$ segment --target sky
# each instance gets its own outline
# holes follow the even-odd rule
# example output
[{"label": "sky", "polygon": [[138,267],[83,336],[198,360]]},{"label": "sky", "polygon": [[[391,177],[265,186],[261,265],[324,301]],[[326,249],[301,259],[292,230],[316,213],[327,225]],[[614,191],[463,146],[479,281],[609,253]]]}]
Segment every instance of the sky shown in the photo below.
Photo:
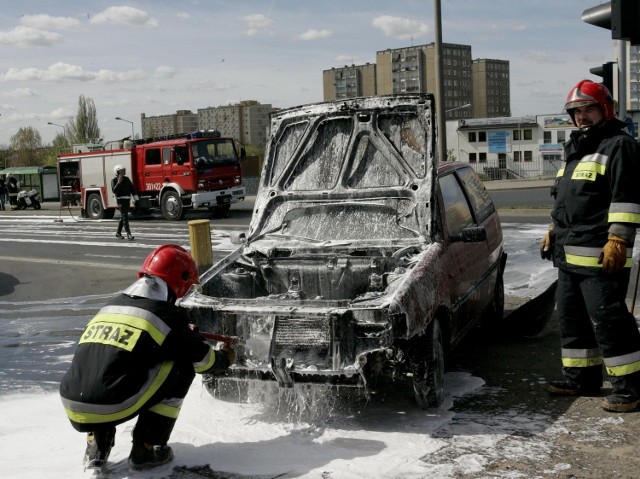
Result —
[{"label": "sky", "polygon": [[[96,0],[25,0],[0,3],[0,148],[9,145],[11,137],[23,126],[37,129],[46,145],[76,113],[80,95],[93,99],[104,141],[122,138],[141,131],[140,115],[155,116],[252,100],[282,108],[323,101],[322,70],[354,64],[375,63],[377,51],[435,42],[434,6],[431,0],[399,0],[374,2],[369,0],[186,0],[179,2],[166,0],[108,1]],[[580,18],[584,10],[603,2],[590,0],[442,0],[442,42],[472,45],[472,59],[486,58],[510,61],[512,116],[560,113],[568,90],[581,79],[602,80],[590,74],[589,69],[615,59],[615,49],[608,30],[585,24]]]}]

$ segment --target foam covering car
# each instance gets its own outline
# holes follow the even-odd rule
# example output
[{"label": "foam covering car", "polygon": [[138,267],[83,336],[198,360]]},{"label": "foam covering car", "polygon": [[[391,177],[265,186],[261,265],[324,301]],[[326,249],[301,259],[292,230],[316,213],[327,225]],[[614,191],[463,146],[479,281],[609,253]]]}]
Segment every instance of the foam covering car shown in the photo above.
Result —
[{"label": "foam covering car", "polygon": [[227,373],[238,380],[271,380],[286,388],[298,383],[348,384],[369,390],[386,381],[404,380],[413,385],[414,396],[421,407],[435,407],[443,401],[444,355],[484,318],[500,320],[504,308],[503,273],[506,260],[500,223],[492,202],[483,185],[468,164],[442,162],[438,166],[433,97],[426,93],[350,99],[307,105],[279,111],[272,115],[269,139],[249,232],[235,237],[237,248],[202,274],[200,290],[191,290],[181,302],[201,331],[239,337],[237,362]]}]

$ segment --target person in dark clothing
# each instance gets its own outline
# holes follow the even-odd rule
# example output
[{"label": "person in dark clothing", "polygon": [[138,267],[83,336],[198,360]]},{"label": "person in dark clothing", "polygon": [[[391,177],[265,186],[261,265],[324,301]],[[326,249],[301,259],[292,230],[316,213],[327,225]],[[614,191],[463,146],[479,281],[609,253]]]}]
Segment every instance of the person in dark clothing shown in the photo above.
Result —
[{"label": "person in dark clothing", "polygon": [[126,168],[122,165],[116,165],[114,168],[115,177],[111,180],[111,188],[116,198],[119,210],[121,215],[116,234],[116,238],[123,239],[122,233],[123,227],[127,235],[127,240],[132,240],[135,238],[131,233],[129,223],[129,212],[132,199],[135,204],[138,199],[137,193],[130,178],[126,176]]},{"label": "person in dark clothing", "polygon": [[5,184],[4,179],[0,178],[0,210],[5,210],[5,200],[7,192],[7,189]]},{"label": "person in dark clothing", "polygon": [[15,177],[11,176],[8,179],[7,186],[6,186],[9,198],[10,208],[11,210],[15,210],[18,208],[17,199],[19,189],[17,181]]},{"label": "person in dark clothing", "polygon": [[632,250],[637,228],[640,224],[640,188],[636,185],[640,174],[637,142],[623,131],[626,124],[614,116],[612,96],[604,85],[583,79],[569,92],[565,107],[577,128],[565,144],[565,165],[558,172],[552,193],[555,199],[550,230],[541,242],[540,248],[542,259],[552,259],[558,269],[557,308],[561,334],[561,351],[564,381],[550,381],[548,389],[552,395],[599,395],[603,382],[603,363],[611,383],[613,391],[600,403],[603,409],[614,412],[631,412],[640,407],[640,335],[635,319],[626,307],[626,296],[632,264]]},{"label": "person in dark clothing", "polygon": [[190,254],[180,246],[170,244],[159,247],[148,256],[138,274],[138,280],[104,306],[88,324],[82,333],[70,367],[60,383],[60,393],[65,412],[76,431],[88,433],[84,461],[85,467],[99,470],[105,465],[115,441],[116,426],[137,416],[136,424],[132,434],[132,447],[128,462],[132,469],[139,470],[162,465],[172,460],[173,452],[167,444],[184,399],[196,374],[224,372],[235,361],[235,353],[231,347],[226,345],[220,350],[214,349],[203,340],[189,321],[185,310],[175,305],[176,300],[184,296],[192,285],[199,282],[197,268]]}]

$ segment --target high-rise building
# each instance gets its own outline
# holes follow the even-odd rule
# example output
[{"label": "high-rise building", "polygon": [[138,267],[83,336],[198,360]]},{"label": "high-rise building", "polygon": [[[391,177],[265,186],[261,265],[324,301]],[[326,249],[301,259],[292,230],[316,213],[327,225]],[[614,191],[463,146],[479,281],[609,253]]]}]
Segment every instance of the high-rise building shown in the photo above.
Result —
[{"label": "high-rise building", "polygon": [[163,115],[147,117],[144,112],[141,115],[141,129],[143,138],[152,138],[173,135],[198,130],[198,116],[189,110],[179,110],[174,114]]},{"label": "high-rise building", "polygon": [[273,109],[272,104],[262,104],[253,100],[248,100],[231,105],[198,109],[198,123],[200,130],[217,129],[225,136],[234,137],[244,144],[262,147],[266,145],[269,116]]},{"label": "high-rise building", "polygon": [[510,85],[509,62],[502,60],[480,59],[472,61],[472,76],[473,94],[472,101],[474,117],[488,118],[501,117],[507,117],[511,116],[510,109]]},{"label": "high-rise building", "polygon": [[629,45],[629,49],[627,71],[629,81],[627,109],[630,112],[636,112],[640,111],[640,45]]},{"label": "high-rise building", "polygon": [[323,70],[323,89],[325,101],[347,98],[373,96],[377,94],[376,89],[376,65],[368,63],[363,65],[356,65],[346,66],[339,68],[332,68],[328,70]]},{"label": "high-rise building", "polygon": [[200,130],[219,130],[223,136],[230,136],[247,145],[262,147],[266,146],[267,131],[269,124],[269,116],[273,109],[271,104],[262,104],[253,100],[240,102],[236,104],[198,109],[196,114],[188,110],[180,110],[173,114],[148,117],[143,113],[141,114],[142,134],[144,138],[161,137],[185,133]]},{"label": "high-rise building", "polygon": [[[363,65],[323,70],[323,83],[324,97],[326,101],[343,98],[403,93],[437,92],[436,63],[436,43],[377,51],[375,65]],[[510,112],[509,61],[499,60],[472,60],[471,45],[444,44],[442,46],[443,85],[446,119],[462,119],[480,116],[485,117],[509,116]],[[480,103],[478,112],[474,101],[476,97]],[[375,82],[371,81],[371,75],[375,73]]]}]

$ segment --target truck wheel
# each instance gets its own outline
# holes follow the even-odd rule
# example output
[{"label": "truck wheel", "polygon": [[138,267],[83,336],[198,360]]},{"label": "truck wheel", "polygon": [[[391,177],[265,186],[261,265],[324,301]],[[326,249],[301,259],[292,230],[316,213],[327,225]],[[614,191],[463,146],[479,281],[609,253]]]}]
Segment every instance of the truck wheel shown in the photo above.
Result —
[{"label": "truck wheel", "polygon": [[93,193],[88,196],[86,205],[86,214],[89,219],[104,219],[104,208],[99,194]]},{"label": "truck wheel", "polygon": [[[424,409],[439,407],[444,400],[444,375],[445,371],[444,362],[444,349],[442,333],[438,319],[434,318],[429,327],[426,335],[419,338],[421,344],[416,344],[416,349],[410,357],[411,367],[413,374],[413,386],[415,398],[419,406]],[[425,349],[422,351],[418,350],[421,346]]]},{"label": "truck wheel", "polygon": [[184,208],[181,199],[179,195],[176,191],[169,191],[162,195],[161,203],[161,207],[162,213],[166,219],[171,220],[179,220],[183,217],[184,213]]}]

